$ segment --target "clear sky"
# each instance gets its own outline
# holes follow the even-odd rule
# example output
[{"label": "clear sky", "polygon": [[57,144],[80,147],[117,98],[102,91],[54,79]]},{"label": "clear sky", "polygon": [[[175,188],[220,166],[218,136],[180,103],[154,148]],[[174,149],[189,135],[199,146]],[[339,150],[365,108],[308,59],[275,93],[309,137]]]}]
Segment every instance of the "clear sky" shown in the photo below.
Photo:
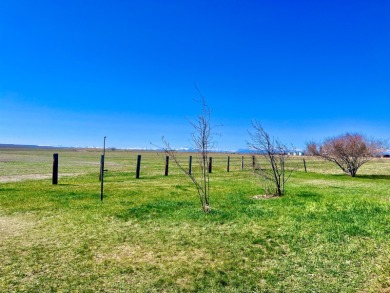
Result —
[{"label": "clear sky", "polygon": [[102,146],[106,134],[108,147],[151,147],[150,143],[161,144],[162,135],[175,147],[189,147],[192,129],[187,120],[195,118],[201,107],[194,101],[199,97],[193,83],[198,85],[212,110],[212,118],[219,135],[215,137],[218,148],[229,150],[245,148],[252,120],[257,119],[271,135],[288,144],[303,148],[306,141],[319,140],[346,132],[359,132],[379,139],[388,139],[390,126],[389,108],[390,100],[390,1],[384,0],[271,1],[195,0],[82,0],[1,0],[0,5],[0,143],[76,146]]}]

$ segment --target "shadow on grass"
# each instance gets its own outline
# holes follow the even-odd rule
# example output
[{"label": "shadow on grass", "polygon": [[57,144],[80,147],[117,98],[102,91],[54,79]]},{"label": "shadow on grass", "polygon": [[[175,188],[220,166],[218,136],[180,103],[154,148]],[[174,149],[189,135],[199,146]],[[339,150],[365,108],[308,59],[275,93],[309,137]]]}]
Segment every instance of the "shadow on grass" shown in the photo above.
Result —
[{"label": "shadow on grass", "polygon": [[180,209],[191,207],[194,205],[190,202],[178,201],[168,201],[164,200],[164,201],[160,200],[160,201],[153,202],[141,205],[141,206],[131,208],[121,212],[121,213],[117,214],[118,218],[126,221],[132,218],[144,219],[151,218],[158,218],[167,217],[176,211]]},{"label": "shadow on grass", "polygon": [[390,175],[356,175],[356,178],[367,179],[371,179],[375,180],[379,179],[386,180],[390,180]]},{"label": "shadow on grass", "polygon": [[310,191],[301,191],[297,193],[298,198],[299,197],[308,198],[317,198],[321,196],[318,193]]},{"label": "shadow on grass", "polygon": [[[55,185],[59,186],[79,186],[77,184],[63,183],[60,183]],[[54,184],[53,186],[55,186]]]},{"label": "shadow on grass", "polygon": [[0,188],[0,192],[10,192],[17,191],[17,189],[13,188]]},{"label": "shadow on grass", "polygon": [[[139,178],[136,178],[136,176],[134,172],[132,173],[122,173],[106,175],[104,177],[104,181],[106,182],[115,183],[130,182],[130,181],[134,182],[141,181],[156,180],[160,180],[165,178],[169,178],[168,176],[164,176],[164,174],[152,175],[143,175],[141,174]],[[170,177],[174,176],[175,175],[171,175]]]},{"label": "shadow on grass", "polygon": [[327,175],[324,175],[327,177],[337,179],[347,179],[345,180],[351,179],[353,180],[354,178],[369,179],[374,180],[379,179],[386,180],[390,180],[390,175],[364,175],[356,174],[356,176],[354,177],[349,176],[351,175],[345,174],[331,174]]}]

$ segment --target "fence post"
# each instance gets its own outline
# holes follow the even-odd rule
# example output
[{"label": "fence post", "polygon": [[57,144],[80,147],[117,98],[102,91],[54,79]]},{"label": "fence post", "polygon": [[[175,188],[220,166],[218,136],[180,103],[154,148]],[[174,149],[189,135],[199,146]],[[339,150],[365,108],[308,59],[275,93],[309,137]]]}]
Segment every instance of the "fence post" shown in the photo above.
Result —
[{"label": "fence post", "polygon": [[141,155],[138,155],[137,159],[136,174],[136,179],[139,179],[140,178],[140,174],[141,160]]},{"label": "fence post", "polygon": [[169,168],[169,156],[166,156],[165,172],[165,176],[168,176]]},{"label": "fence post", "polygon": [[255,163],[256,159],[255,161],[255,155],[252,155],[252,166],[254,170],[255,166],[256,162]]},{"label": "fence post", "polygon": [[188,171],[189,175],[191,175],[192,169],[192,156],[189,156],[189,170]]},{"label": "fence post", "polygon": [[212,173],[212,157],[209,157],[209,171],[208,169],[209,173]]},{"label": "fence post", "polygon": [[103,181],[102,180],[102,173],[103,171],[101,170],[104,170],[104,166],[102,166],[102,159],[101,157],[100,163],[100,167],[99,178],[99,182]]},{"label": "fence post", "polygon": [[53,185],[57,185],[58,183],[58,153],[54,153],[56,154],[53,154],[53,166],[52,179],[52,183]]},{"label": "fence post", "polygon": [[105,155],[101,155],[100,168],[100,174],[101,190],[101,201],[103,201],[104,185],[104,171],[105,173],[104,166],[104,161]]},{"label": "fence post", "polygon": [[244,156],[242,156],[241,165],[241,169],[244,170]]},{"label": "fence post", "polygon": [[305,159],[303,157],[303,161],[304,167],[305,172],[307,172],[306,163]]},{"label": "fence post", "polygon": [[230,172],[230,156],[228,156],[227,167],[227,172]]}]

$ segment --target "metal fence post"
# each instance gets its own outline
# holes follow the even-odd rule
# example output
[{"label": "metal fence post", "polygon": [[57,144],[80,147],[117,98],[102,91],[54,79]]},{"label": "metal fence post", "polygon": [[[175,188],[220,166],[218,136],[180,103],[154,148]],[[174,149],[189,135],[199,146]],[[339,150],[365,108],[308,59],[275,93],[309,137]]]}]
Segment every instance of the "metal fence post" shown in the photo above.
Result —
[{"label": "metal fence post", "polygon": [[53,166],[52,179],[52,183],[53,185],[57,185],[58,183],[58,153],[54,153],[56,154],[53,154]]},{"label": "metal fence post", "polygon": [[140,178],[140,174],[141,160],[141,155],[138,155],[137,160],[136,174],[136,178],[138,179]]},{"label": "metal fence post", "polygon": [[168,176],[169,168],[169,156],[166,156],[165,172],[165,176]]}]

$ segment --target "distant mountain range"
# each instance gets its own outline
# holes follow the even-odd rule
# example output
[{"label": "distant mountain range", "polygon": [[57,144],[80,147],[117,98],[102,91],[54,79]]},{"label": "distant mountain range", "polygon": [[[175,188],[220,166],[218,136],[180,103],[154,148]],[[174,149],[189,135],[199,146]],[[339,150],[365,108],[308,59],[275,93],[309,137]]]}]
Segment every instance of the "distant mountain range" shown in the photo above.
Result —
[{"label": "distant mountain range", "polygon": [[47,146],[29,145],[10,144],[0,144],[0,148],[23,148],[40,149],[44,149],[57,148],[59,147]]},{"label": "distant mountain range", "polygon": [[[28,145],[9,144],[0,144],[0,148],[10,148],[23,149],[21,148],[28,149],[57,149],[61,148],[66,149],[101,149],[101,147],[90,146],[86,147],[76,147],[54,146]],[[227,150],[221,149],[215,149],[210,151],[214,153],[221,153],[252,154],[259,152],[248,149]],[[123,148],[107,147],[107,150],[131,150],[138,151],[163,151],[163,149],[155,148],[133,147],[127,148]],[[183,152],[196,152],[195,148],[178,148],[174,151]],[[293,150],[290,152],[302,152],[302,150]]]},{"label": "distant mountain range", "polygon": [[[80,147],[52,146],[30,145],[10,144],[0,144],[0,149],[8,149],[12,148],[19,149],[102,149],[101,147],[91,146],[84,147]],[[250,154],[261,153],[261,152],[248,149],[226,150],[220,149],[216,149],[209,152],[216,153],[220,153],[243,154]],[[105,149],[115,151],[115,150],[138,151],[164,151],[163,149],[155,148],[138,147],[120,148],[112,147],[108,147]],[[193,148],[178,148],[174,151],[181,152],[186,152],[191,153],[198,152]],[[294,150],[289,150],[289,152],[295,155],[300,155],[304,154],[304,150],[296,149]],[[385,150],[381,156],[390,157],[390,150]]]},{"label": "distant mountain range", "polygon": [[72,147],[64,146],[60,146],[62,145],[57,146],[53,146],[35,145],[31,145],[13,144],[0,144],[0,149],[3,148],[7,148],[26,149],[99,149],[99,147],[93,147],[95,146],[87,147],[78,147],[70,146]]}]

